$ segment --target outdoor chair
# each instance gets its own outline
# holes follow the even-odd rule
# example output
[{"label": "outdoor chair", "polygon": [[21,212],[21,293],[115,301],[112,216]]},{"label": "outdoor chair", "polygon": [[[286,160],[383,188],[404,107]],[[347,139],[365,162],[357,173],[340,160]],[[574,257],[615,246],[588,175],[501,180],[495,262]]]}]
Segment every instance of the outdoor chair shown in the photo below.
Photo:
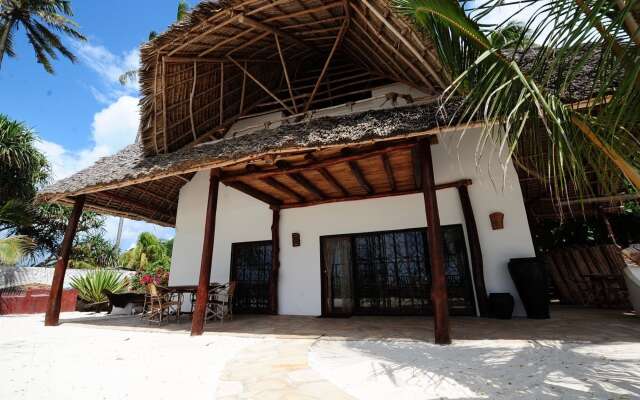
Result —
[{"label": "outdoor chair", "polygon": [[168,321],[168,320],[172,314],[176,319],[177,322],[180,318],[181,304],[181,300],[179,294],[176,298],[175,293],[165,291],[153,283],[152,283],[146,285],[145,301],[142,316],[142,318],[148,322],[154,322],[160,324],[164,321]]},{"label": "outdoor chair", "polygon": [[233,281],[209,291],[209,296],[206,314],[206,320],[219,319],[221,323],[223,322],[226,317],[233,318],[233,298],[236,287],[236,282]]}]

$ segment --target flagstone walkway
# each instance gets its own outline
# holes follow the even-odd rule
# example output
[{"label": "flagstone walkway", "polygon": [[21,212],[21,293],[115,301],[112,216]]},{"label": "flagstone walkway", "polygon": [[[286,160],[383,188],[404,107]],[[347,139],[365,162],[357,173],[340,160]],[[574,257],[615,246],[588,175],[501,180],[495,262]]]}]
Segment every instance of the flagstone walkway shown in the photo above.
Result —
[{"label": "flagstone walkway", "polygon": [[276,339],[264,341],[244,349],[239,355],[228,361],[219,379],[216,399],[222,400],[249,399],[259,399],[263,400],[278,399],[297,399],[304,400],[327,399],[344,400],[353,398],[325,379],[317,372],[310,368],[308,361],[308,355],[310,348],[315,341],[311,339]]}]

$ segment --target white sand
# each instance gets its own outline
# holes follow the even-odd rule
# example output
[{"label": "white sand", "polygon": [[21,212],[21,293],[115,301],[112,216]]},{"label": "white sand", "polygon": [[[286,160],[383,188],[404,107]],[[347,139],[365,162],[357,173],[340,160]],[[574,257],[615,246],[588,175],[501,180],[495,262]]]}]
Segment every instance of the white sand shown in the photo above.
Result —
[{"label": "white sand", "polygon": [[640,343],[583,344],[552,341],[498,340],[474,341],[455,341],[453,345],[443,347],[423,342],[409,341],[334,341],[322,340],[316,342],[310,351],[310,366],[325,378],[349,394],[359,399],[470,399],[479,398],[502,399],[633,399],[640,398]]},{"label": "white sand", "polygon": [[[0,316],[0,400],[42,399],[81,399],[85,400],[104,399],[180,399],[185,398],[214,399],[218,377],[226,361],[235,356],[241,349],[260,340],[256,338],[210,335],[191,337],[186,332],[175,332],[171,333],[123,330],[94,326],[83,326],[71,323],[47,329],[43,326],[43,314],[27,316]],[[62,319],[77,315],[87,316],[79,313],[64,313]]]}]

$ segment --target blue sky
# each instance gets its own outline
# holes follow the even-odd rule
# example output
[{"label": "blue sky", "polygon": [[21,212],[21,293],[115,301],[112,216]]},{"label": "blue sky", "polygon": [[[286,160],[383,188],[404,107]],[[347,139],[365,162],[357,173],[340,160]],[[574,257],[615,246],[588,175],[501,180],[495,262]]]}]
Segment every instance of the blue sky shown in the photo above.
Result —
[{"label": "blue sky", "polygon": [[[36,63],[34,54],[21,30],[15,35],[16,58],[4,58],[0,72],[0,112],[25,123],[36,130],[41,139],[38,145],[50,160],[55,178],[61,178],[89,165],[100,157],[111,154],[134,141],[137,132],[138,116],[137,106],[138,90],[135,83],[123,88],[117,81],[117,77],[124,71],[134,68],[138,65],[138,48],[152,30],[161,32],[176,19],[177,0],[121,0],[99,1],[73,0],[74,18],[89,41],[81,43],[66,40],[67,44],[79,58],[75,65],[62,58],[54,62],[55,75],[47,74],[40,64]],[[129,248],[141,231],[148,230],[162,237],[173,237],[173,230],[139,222],[125,221],[122,248]],[[107,237],[114,238],[118,220],[110,218],[107,224]]]}]

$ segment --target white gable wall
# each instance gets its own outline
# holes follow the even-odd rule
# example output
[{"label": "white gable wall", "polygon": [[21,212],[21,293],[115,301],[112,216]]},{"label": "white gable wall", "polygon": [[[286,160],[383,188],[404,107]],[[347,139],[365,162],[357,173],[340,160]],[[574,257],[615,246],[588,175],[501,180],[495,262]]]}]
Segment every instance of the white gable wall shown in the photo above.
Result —
[{"label": "white gable wall", "polygon": [[[280,314],[321,315],[320,236],[344,233],[353,233],[421,227],[427,226],[422,194],[411,195],[327,204],[310,207],[282,210],[280,227],[281,241],[279,286]],[[509,161],[504,186],[502,170],[498,164],[475,163],[475,150],[479,130],[469,130],[458,147],[459,132],[441,135],[441,143],[432,147],[436,183],[444,183],[465,178],[474,179],[469,191],[477,223],[484,260],[485,280],[488,292],[511,292],[517,300],[516,314],[523,315],[522,307],[507,271],[507,263],[510,258],[534,256],[534,251],[518,180],[513,166]],[[231,188],[221,185],[219,193],[213,259],[212,281],[225,282],[229,280],[231,244],[235,242],[270,240],[271,211],[267,205]],[[170,283],[174,285],[197,284],[203,239],[204,221],[209,174],[205,171],[197,174],[180,192]],[[465,224],[456,188],[437,191],[442,225]],[[505,214],[505,229],[493,231],[490,226],[489,214],[498,210]],[[294,231],[301,234],[301,246],[294,248],[291,244],[291,235]]]}]

